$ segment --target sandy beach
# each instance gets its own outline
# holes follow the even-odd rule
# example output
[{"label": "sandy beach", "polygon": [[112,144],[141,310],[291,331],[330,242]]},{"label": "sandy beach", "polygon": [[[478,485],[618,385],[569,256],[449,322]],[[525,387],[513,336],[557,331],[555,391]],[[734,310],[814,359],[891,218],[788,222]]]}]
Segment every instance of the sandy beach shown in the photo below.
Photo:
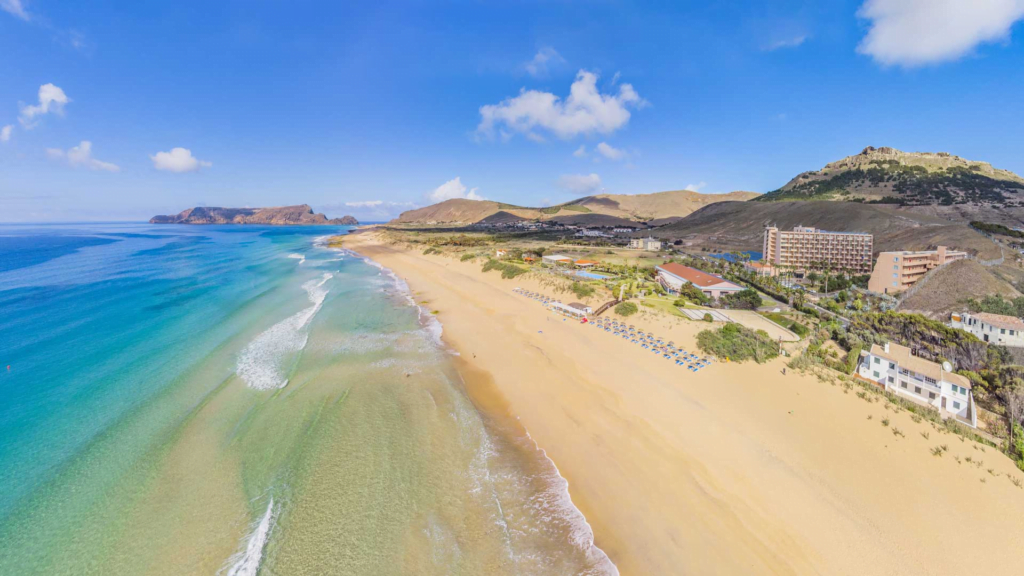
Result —
[{"label": "sandy beach", "polygon": [[[516,287],[545,291],[538,281],[523,277],[511,280],[480,272],[480,264],[404,250],[368,232],[344,238],[344,246],[387,266],[408,282],[416,300],[436,313],[444,328],[443,341],[460,353],[469,393],[484,410],[500,410],[516,418],[566,477],[573,501],[591,523],[597,543],[625,574],[1018,574],[1024,547],[1024,492],[1008,479],[1024,477],[1007,457],[886,408],[887,403],[865,401],[850,390],[790,371],[784,376],[782,359],[765,365],[716,363],[696,374],[609,334],[561,318],[511,291]],[[695,351],[695,335],[708,325],[651,316],[630,321]],[[942,444],[948,448],[940,457],[930,451]]]}]

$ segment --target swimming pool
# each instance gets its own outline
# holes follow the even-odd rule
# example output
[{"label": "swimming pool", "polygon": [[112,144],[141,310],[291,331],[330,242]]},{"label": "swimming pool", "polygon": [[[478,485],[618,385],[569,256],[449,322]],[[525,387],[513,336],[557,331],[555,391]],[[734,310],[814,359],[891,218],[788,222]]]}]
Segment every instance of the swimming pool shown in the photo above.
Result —
[{"label": "swimming pool", "polygon": [[576,271],[575,275],[586,278],[590,279],[599,280],[604,280],[613,277],[589,272],[581,271]]}]

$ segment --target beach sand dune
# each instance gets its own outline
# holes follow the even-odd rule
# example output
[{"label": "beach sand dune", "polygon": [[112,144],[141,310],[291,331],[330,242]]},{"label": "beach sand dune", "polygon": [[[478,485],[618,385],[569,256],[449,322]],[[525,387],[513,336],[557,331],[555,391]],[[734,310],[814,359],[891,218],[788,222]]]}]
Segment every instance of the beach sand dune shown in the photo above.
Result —
[{"label": "beach sand dune", "polygon": [[[716,363],[696,374],[604,332],[552,315],[536,302],[513,294],[514,286],[546,291],[531,279],[502,280],[498,274],[480,273],[480,264],[414,252],[381,242],[374,232],[345,237],[345,246],[392,268],[442,320],[445,342],[461,353],[470,394],[485,409],[506,411],[519,421],[567,478],[572,499],[593,527],[597,543],[625,574],[1020,574],[1024,546],[1024,493],[1006,477],[1024,477],[1005,456],[886,409],[884,402],[868,403],[849,391],[791,371],[783,376],[781,359],[765,365]],[[629,321],[695,351],[694,338],[704,324],[650,316]],[[949,449],[940,457],[929,450],[943,444]]]}]

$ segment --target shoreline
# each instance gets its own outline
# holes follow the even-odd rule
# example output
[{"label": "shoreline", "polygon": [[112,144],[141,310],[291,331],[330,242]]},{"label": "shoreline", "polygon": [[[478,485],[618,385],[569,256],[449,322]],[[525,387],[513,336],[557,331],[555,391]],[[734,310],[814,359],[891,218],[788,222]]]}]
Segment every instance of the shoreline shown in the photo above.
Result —
[{"label": "shoreline", "polygon": [[[424,255],[381,243],[371,228],[343,237],[344,246],[387,267],[407,283],[418,301],[430,302],[444,326],[443,341],[460,354],[459,371],[467,381],[485,375],[501,398],[473,401],[485,411],[498,410],[517,420],[569,484],[573,502],[593,531],[595,543],[623,573],[880,573],[937,574],[963,570],[999,574],[1013,572],[1012,551],[1024,532],[1012,519],[1022,517],[1024,495],[1006,480],[953,462],[953,457],[981,455],[970,442],[953,442],[956,437],[923,438],[929,427],[802,374],[781,375],[782,360],[763,365],[715,364],[698,374],[686,373],[602,334],[549,315],[536,303],[511,294],[512,287],[522,286],[550,293],[531,278],[507,280],[480,272],[480,264]],[[636,319],[636,323],[665,334],[695,352],[694,335],[704,326],[662,318]],[[996,475],[1017,472],[1010,460],[992,452],[983,456]],[[971,545],[963,544],[950,556],[946,540],[951,530],[972,535]],[[951,455],[941,460],[928,454],[928,446],[950,442]],[[881,418],[908,432],[898,439]]]}]

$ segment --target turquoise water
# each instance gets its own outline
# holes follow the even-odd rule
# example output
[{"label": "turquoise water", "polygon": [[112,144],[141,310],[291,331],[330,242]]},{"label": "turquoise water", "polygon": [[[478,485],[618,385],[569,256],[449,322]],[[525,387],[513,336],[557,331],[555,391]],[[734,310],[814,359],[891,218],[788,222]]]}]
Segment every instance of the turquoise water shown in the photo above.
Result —
[{"label": "turquoise water", "polygon": [[575,275],[586,278],[590,279],[601,280],[612,278],[612,276],[605,275],[583,271],[576,271]]},{"label": "turquoise water", "polygon": [[475,406],[439,337],[441,327],[414,304],[401,280],[358,255],[326,247],[326,237],[346,228],[115,225],[0,226],[0,447],[0,574],[296,574],[300,573],[397,574],[600,574],[616,572],[569,498],[565,482],[529,438]]}]

